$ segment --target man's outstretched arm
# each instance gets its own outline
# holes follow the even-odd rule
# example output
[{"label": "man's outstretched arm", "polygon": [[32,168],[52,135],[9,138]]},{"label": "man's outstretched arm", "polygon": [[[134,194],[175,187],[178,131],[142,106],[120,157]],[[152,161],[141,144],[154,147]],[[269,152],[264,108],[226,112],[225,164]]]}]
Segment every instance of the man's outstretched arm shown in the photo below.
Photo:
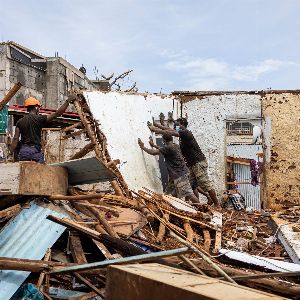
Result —
[{"label": "man's outstretched arm", "polygon": [[160,152],[159,149],[149,149],[145,147],[143,141],[142,143],[141,139],[138,139],[138,143],[141,149],[147,153],[154,156],[155,155],[159,155]]},{"label": "man's outstretched arm", "polygon": [[47,122],[50,122],[56,118],[60,116],[65,112],[68,107],[70,103],[74,103],[75,99],[76,99],[76,95],[72,94],[71,94],[62,106],[59,107],[57,111],[47,116]]},{"label": "man's outstretched arm", "polygon": [[171,128],[167,127],[166,128],[168,129],[161,129],[157,127],[153,126],[149,126],[149,129],[153,132],[157,133],[158,134],[162,134],[167,133],[173,135],[171,136],[179,137],[179,133],[175,130]]}]

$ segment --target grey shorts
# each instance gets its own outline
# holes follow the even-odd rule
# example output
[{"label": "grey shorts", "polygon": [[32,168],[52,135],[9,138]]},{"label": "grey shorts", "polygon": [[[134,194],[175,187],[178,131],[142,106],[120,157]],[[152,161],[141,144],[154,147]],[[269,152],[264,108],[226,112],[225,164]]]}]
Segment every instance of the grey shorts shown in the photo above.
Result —
[{"label": "grey shorts", "polygon": [[193,195],[193,191],[189,180],[189,174],[186,174],[174,180],[171,181],[170,180],[166,189],[166,193],[179,198],[182,198]]}]

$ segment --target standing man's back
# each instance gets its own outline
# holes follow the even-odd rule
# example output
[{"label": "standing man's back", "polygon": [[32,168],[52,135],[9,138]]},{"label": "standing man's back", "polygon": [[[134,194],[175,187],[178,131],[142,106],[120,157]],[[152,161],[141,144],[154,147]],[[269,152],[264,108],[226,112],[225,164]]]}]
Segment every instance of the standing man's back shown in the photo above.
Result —
[{"label": "standing man's back", "polygon": [[63,114],[69,105],[70,103],[74,102],[76,95],[70,95],[63,105],[55,112],[47,116],[38,114],[41,106],[40,101],[32,97],[25,100],[24,106],[27,108],[28,114],[21,119],[17,122],[16,127],[15,134],[10,149],[10,154],[13,155],[18,143],[21,135],[21,146],[19,154],[19,161],[34,161],[40,163],[44,163],[44,156],[42,151],[41,142],[42,128],[44,127],[55,118]]}]

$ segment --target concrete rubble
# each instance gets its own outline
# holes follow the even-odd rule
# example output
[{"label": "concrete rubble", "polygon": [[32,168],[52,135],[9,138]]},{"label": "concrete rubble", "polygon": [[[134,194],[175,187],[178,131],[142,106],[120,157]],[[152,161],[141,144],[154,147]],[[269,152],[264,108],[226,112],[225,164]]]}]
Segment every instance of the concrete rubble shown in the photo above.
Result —
[{"label": "concrete rubble", "polygon": [[[153,298],[165,294],[164,299],[174,299],[179,295],[191,300],[196,295],[201,299],[224,299],[224,292],[227,299],[283,299],[300,297],[300,284],[299,249],[294,249],[299,241],[299,230],[300,206],[282,207],[280,211],[264,210],[226,209],[216,210],[205,203],[195,206],[147,187],[131,188],[140,182],[130,177],[129,172],[137,174],[138,170],[131,167],[129,160],[123,175],[119,160],[111,155],[109,140],[99,125],[100,120],[96,120],[88,103],[86,93],[77,92],[77,99],[74,105],[80,120],[72,125],[61,129],[66,140],[83,135],[86,143],[71,155],[72,159],[65,161],[52,159],[52,166],[67,168],[69,185],[65,193],[49,188],[45,195],[36,190],[26,193],[19,192],[7,194],[2,187],[4,180],[0,183],[0,258],[0,300],[12,299],[26,289],[42,299],[127,299],[125,293],[131,294],[131,299],[155,299],[145,295],[145,288],[149,294],[153,286]],[[283,226],[278,225],[278,219],[288,225],[296,241],[292,245]],[[87,168],[84,159],[91,156],[91,167]],[[157,289],[153,282],[161,282],[161,290]],[[108,185],[95,184],[109,179]],[[160,277],[160,272],[172,274]],[[46,175],[40,172],[41,179]],[[149,181],[150,186],[157,184]],[[132,284],[126,286],[126,280]],[[268,263],[257,263],[264,260]]]}]

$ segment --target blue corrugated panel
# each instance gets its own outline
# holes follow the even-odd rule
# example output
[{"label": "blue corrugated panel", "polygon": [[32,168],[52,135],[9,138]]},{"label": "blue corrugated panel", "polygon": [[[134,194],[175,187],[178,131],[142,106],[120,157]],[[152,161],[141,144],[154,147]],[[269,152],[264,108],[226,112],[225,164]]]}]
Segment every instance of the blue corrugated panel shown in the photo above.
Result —
[{"label": "blue corrugated panel", "polygon": [[[67,213],[59,208],[49,204],[47,208],[36,204],[37,203],[32,203],[29,209],[24,209],[10,222],[6,225],[0,233],[0,257],[20,258],[29,259],[41,260],[45,255],[47,248],[51,248],[52,246],[64,231],[65,227],[46,219],[47,215],[53,215],[59,217],[68,217]],[[1,270],[0,273],[0,300],[8,300],[13,295],[31,272]]]}]

